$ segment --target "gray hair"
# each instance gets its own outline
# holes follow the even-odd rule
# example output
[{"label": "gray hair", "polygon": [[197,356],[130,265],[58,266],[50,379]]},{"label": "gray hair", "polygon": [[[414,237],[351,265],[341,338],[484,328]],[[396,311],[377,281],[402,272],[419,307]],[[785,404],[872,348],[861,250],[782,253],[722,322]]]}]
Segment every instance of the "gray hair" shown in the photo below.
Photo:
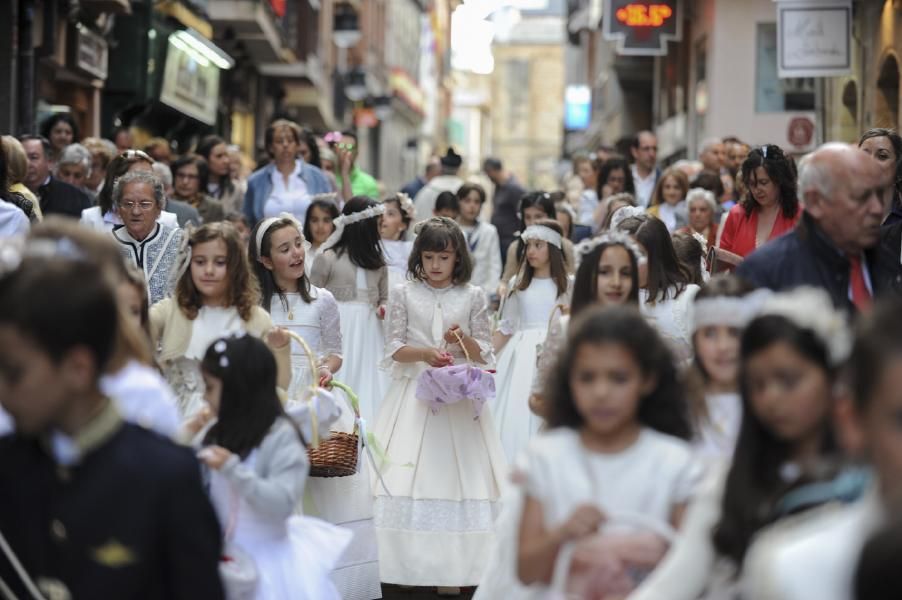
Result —
[{"label": "gray hair", "polygon": [[[815,161],[815,152],[803,157],[798,164],[798,189],[797,194],[800,201],[804,204],[806,193],[814,191],[826,198],[830,198],[834,190],[835,179],[833,171],[825,161]],[[818,149],[833,147],[840,148],[840,144],[825,144]]]},{"label": "gray hair", "polygon": [[89,175],[92,169],[92,156],[90,151],[84,146],[78,143],[74,143],[67,146],[63,149],[56,165],[57,170],[64,165],[80,165],[84,167],[86,176]]},{"label": "gray hair", "polygon": [[128,172],[115,180],[112,195],[113,205],[118,206],[122,198],[126,185],[134,183],[141,183],[150,185],[153,191],[154,199],[158,207],[162,208],[164,199],[164,188],[162,183],[154,174],[143,171]]},{"label": "gray hair", "polygon": [[708,205],[712,212],[716,214],[717,210],[717,203],[714,194],[710,191],[703,188],[691,188],[687,194],[686,199],[686,206],[690,208],[693,201],[702,200]]},{"label": "gray hair", "polygon": [[721,138],[713,137],[705,140],[701,143],[699,153],[701,154],[705,152],[715,145],[719,144],[723,144],[723,140]]},{"label": "gray hair", "polygon": [[172,172],[170,168],[166,164],[159,162],[154,162],[152,166],[153,174],[164,184],[164,189],[173,185]]}]

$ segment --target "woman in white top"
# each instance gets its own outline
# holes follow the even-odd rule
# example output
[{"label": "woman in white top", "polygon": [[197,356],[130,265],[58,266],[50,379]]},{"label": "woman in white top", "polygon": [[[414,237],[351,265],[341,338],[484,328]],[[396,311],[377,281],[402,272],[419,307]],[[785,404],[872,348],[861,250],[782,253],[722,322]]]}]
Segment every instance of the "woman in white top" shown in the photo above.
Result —
[{"label": "woman in white top", "polygon": [[616,228],[633,236],[641,246],[648,261],[640,267],[640,308],[647,319],[670,345],[678,361],[687,361],[691,356],[690,310],[693,299],[700,287],[690,283],[691,273],[677,258],[669,232],[661,220],[643,214],[624,219]]},{"label": "woman in white top", "polygon": [[409,258],[413,245],[413,233],[411,229],[414,210],[414,204],[406,194],[398,194],[384,200],[385,211],[381,217],[379,223],[381,240],[389,275],[389,294],[398,285],[404,283],[407,274]]}]

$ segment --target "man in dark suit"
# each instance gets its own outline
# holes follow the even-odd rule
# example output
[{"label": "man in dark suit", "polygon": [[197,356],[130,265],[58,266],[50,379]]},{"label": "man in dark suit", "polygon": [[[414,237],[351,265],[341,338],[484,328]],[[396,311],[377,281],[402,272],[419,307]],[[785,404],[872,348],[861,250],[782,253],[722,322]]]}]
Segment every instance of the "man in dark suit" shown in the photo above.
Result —
[{"label": "man in dark suit", "polygon": [[883,200],[886,183],[875,160],[859,149],[845,144],[831,143],[823,146],[802,161],[799,170],[799,192],[804,205],[802,217],[796,229],[766,244],[747,257],[738,267],[737,274],[755,285],[778,291],[804,286],[820,287],[830,294],[835,305],[851,312],[868,310],[875,293],[883,293],[882,282],[894,279],[891,275],[880,275],[882,269],[899,270],[898,259],[895,265],[884,265],[875,250],[880,240],[880,227],[884,212]]},{"label": "man in dark suit", "polygon": [[72,185],[56,179],[51,175],[50,150],[50,145],[46,138],[33,135],[26,135],[19,138],[26,152],[28,163],[25,185],[39,198],[41,210],[44,215],[59,214],[80,219],[82,210],[92,207],[92,201],[86,193]]},{"label": "man in dark suit", "polygon": [[18,598],[31,598],[24,580],[29,578],[45,598],[114,598],[118,600],[223,599],[219,570],[221,534],[217,518],[203,488],[200,467],[192,452],[144,428],[122,421],[114,403],[100,392],[99,379],[114,354],[117,341],[116,298],[101,267],[85,258],[68,237],[57,242],[49,239],[29,242],[40,257],[26,257],[17,270],[0,278],[0,403],[13,419],[15,431],[0,438],[0,530],[25,573],[16,571],[8,554],[0,552],[0,577]]}]

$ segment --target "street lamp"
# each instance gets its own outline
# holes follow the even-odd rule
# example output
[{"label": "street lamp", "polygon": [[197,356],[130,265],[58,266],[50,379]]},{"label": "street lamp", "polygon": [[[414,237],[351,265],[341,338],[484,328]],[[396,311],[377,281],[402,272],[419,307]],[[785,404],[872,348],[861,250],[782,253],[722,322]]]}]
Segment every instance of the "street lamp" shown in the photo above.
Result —
[{"label": "street lamp", "polygon": [[373,98],[373,108],[375,116],[381,121],[384,121],[392,115],[391,96],[384,95]]},{"label": "street lamp", "polygon": [[346,97],[353,102],[357,102],[363,100],[367,95],[366,74],[363,69],[357,67],[348,72],[345,76],[345,85],[344,89]]},{"label": "street lamp", "polygon": [[346,49],[353,47],[359,42],[362,36],[359,27],[359,21],[357,13],[353,6],[350,2],[340,2],[334,6],[333,29],[333,41],[339,48]]}]

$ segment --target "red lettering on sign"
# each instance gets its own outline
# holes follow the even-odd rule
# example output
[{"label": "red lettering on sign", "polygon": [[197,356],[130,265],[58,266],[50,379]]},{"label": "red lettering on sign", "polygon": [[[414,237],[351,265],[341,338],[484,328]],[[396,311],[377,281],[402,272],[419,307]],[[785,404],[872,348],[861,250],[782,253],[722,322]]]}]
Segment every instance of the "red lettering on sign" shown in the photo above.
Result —
[{"label": "red lettering on sign", "polygon": [[667,19],[673,15],[673,10],[670,6],[663,4],[652,4],[648,5],[640,4],[629,4],[615,11],[617,20],[626,25],[632,27],[661,27]]}]

